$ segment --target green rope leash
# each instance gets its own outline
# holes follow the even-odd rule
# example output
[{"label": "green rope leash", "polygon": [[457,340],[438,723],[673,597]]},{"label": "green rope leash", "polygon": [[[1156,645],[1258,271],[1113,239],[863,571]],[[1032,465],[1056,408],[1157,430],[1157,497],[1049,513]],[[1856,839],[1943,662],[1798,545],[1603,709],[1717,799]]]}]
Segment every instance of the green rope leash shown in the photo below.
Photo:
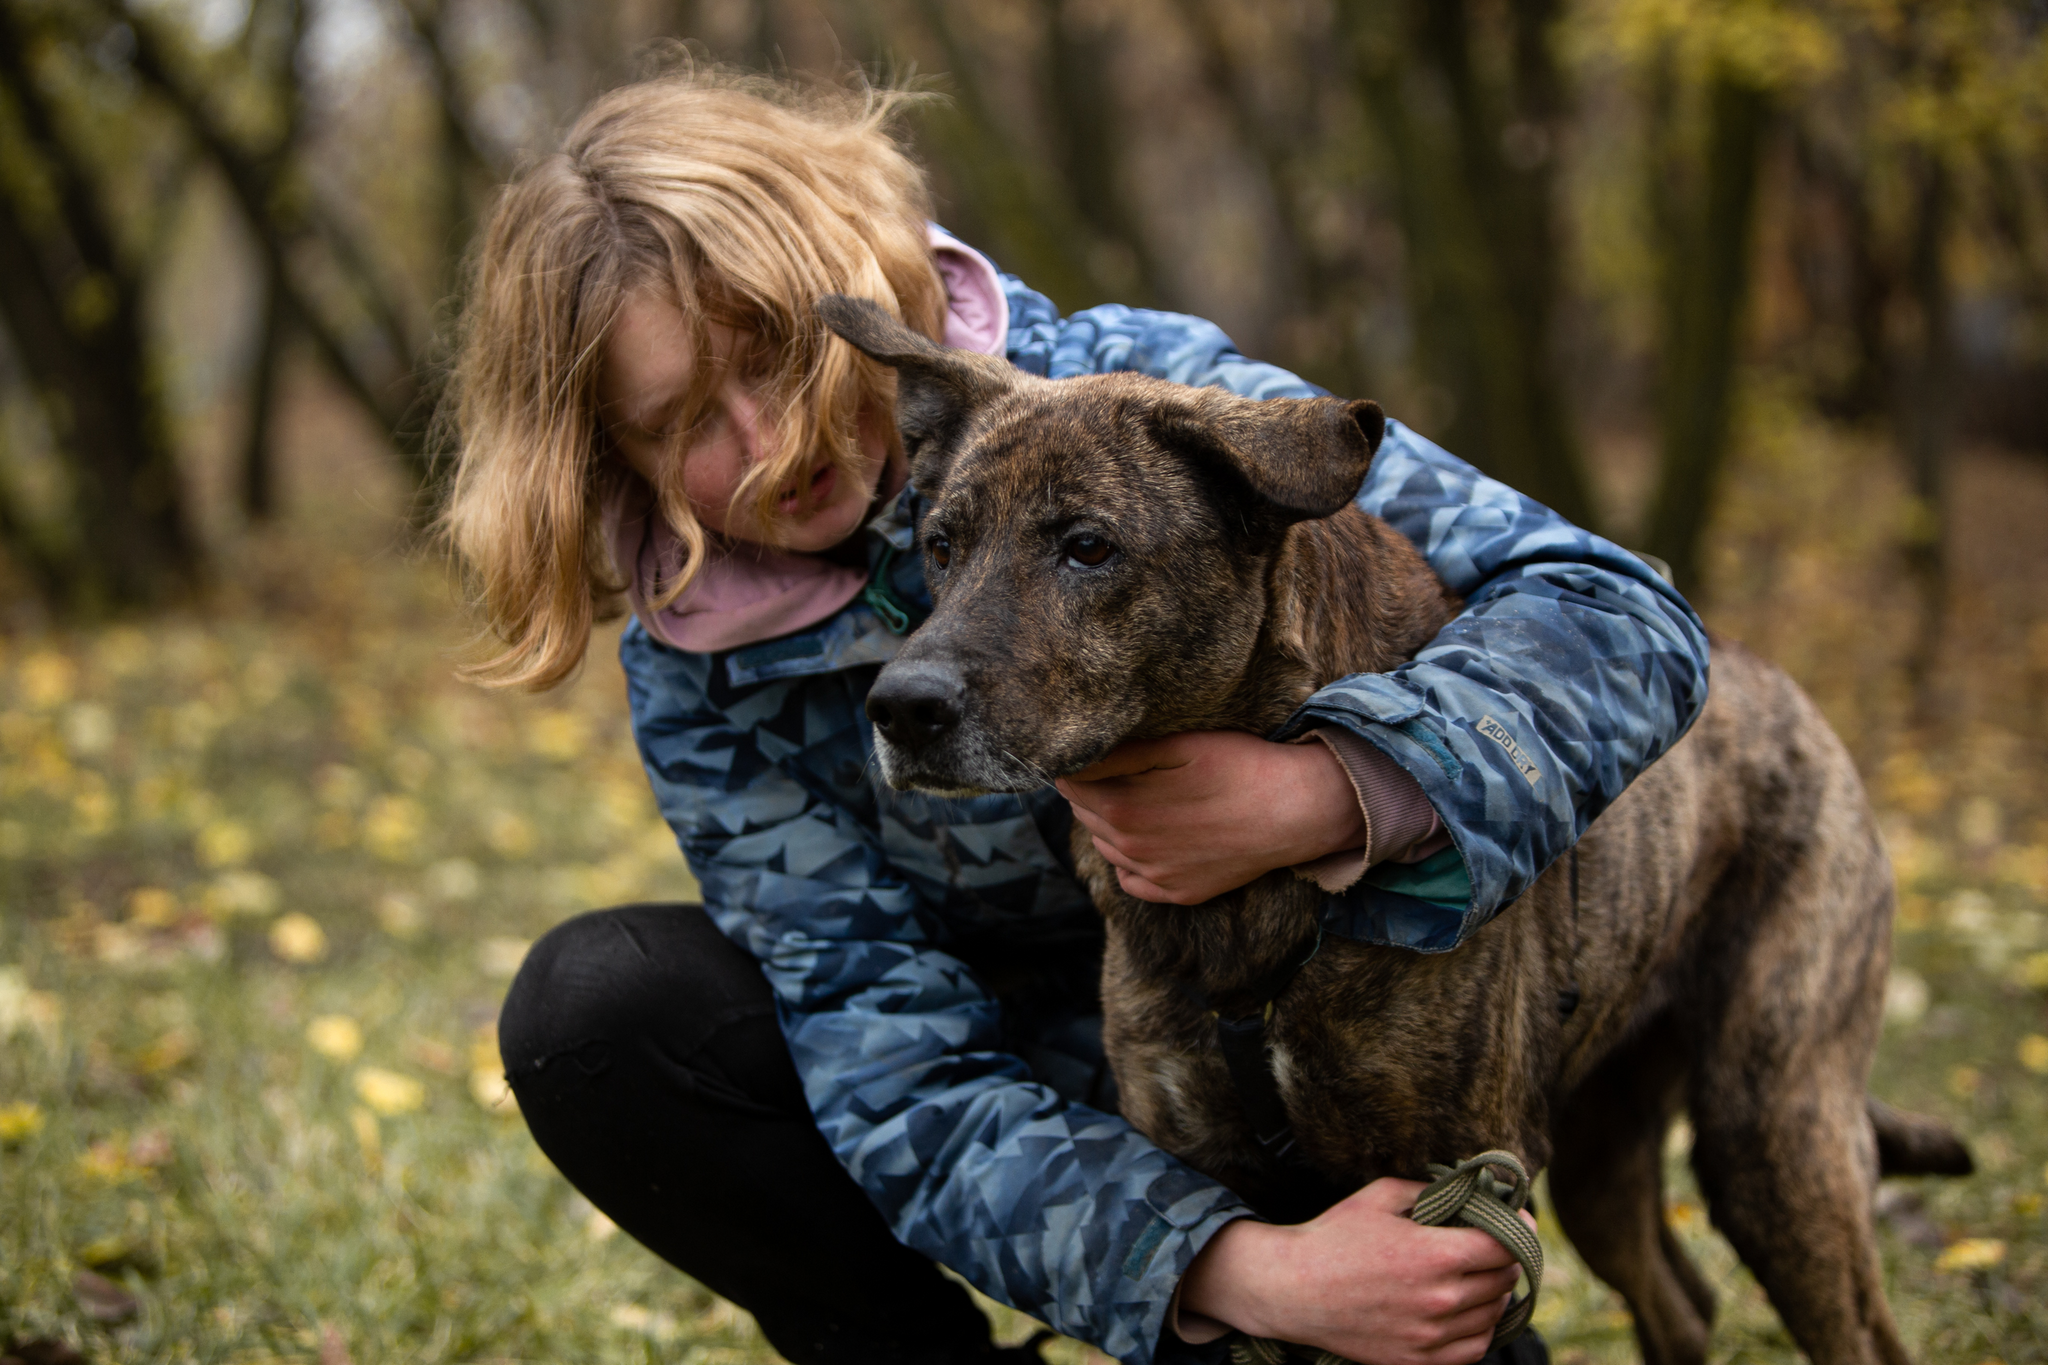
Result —
[{"label": "green rope leash", "polygon": [[[1539,1238],[1518,1215],[1527,1206],[1531,1180],[1519,1159],[1511,1153],[1495,1149],[1452,1166],[1429,1164],[1430,1184],[1421,1192],[1410,1215],[1415,1222],[1431,1227],[1459,1223],[1489,1233],[1518,1260],[1529,1282],[1529,1292],[1509,1305],[1494,1328],[1493,1341],[1496,1346],[1512,1340],[1527,1330],[1539,1292],[1544,1261]],[[1319,1365],[1352,1365],[1334,1353],[1236,1333],[1229,1344],[1233,1365],[1285,1365],[1290,1356]],[[1513,1177],[1504,1181],[1494,1174],[1496,1168]]]}]

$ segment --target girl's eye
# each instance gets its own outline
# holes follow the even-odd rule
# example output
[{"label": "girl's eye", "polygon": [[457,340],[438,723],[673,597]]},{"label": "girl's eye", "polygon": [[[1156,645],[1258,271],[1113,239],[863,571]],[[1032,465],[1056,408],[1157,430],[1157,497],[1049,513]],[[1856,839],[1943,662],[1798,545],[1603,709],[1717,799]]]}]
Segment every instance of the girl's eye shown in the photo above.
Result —
[{"label": "girl's eye", "polygon": [[1081,533],[1068,538],[1062,547],[1068,566],[1079,569],[1091,569],[1101,567],[1115,554],[1116,547],[1104,538],[1092,533]]},{"label": "girl's eye", "polygon": [[951,549],[949,538],[942,536],[932,536],[927,543],[927,548],[933,562],[939,569],[944,570],[950,565]]}]

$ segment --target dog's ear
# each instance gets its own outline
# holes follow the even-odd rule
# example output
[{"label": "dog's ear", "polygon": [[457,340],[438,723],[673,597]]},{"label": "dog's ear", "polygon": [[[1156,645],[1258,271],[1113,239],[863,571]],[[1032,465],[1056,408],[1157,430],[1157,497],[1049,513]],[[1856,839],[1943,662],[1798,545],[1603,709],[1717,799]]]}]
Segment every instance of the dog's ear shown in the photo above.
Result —
[{"label": "dog's ear", "polygon": [[1384,434],[1385,418],[1380,406],[1372,401],[1325,398],[1233,402],[1163,410],[1153,416],[1152,433],[1161,443],[1213,467],[1253,495],[1247,528],[1276,534],[1294,523],[1332,515],[1354,498]]},{"label": "dog's ear", "polygon": [[927,495],[935,492],[949,463],[957,435],[970,413],[1014,388],[1013,370],[995,358],[939,345],[898,322],[873,301],[832,293],[816,302],[817,314],[833,332],[873,359],[898,370],[896,420],[910,464],[912,482]]}]

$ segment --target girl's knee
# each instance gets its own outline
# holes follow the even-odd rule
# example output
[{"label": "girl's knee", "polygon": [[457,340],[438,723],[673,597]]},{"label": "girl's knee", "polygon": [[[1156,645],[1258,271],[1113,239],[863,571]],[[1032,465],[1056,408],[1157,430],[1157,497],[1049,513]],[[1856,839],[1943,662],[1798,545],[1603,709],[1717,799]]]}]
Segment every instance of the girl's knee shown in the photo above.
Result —
[{"label": "girl's knee", "polygon": [[639,904],[584,913],[554,927],[536,941],[515,976],[500,1012],[500,1050],[509,1074],[517,1076],[556,1056],[600,1043],[619,1045],[645,1036],[658,1039],[667,1051],[688,1047],[690,1038],[739,1015],[773,1011],[767,987],[754,960],[719,933],[701,907],[687,904]]}]

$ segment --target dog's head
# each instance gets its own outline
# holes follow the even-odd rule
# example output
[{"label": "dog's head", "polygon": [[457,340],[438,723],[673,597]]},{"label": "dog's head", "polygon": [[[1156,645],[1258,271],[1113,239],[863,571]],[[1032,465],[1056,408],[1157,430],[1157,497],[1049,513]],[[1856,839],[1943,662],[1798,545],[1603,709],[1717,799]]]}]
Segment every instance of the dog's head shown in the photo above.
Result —
[{"label": "dog's head", "polygon": [[1123,373],[1050,382],[1021,374],[998,359],[941,347],[903,327],[872,303],[831,295],[818,312],[839,336],[898,372],[897,416],[915,485],[930,503],[918,537],[936,609],[879,676],[866,701],[885,778],[894,786],[957,794],[1029,790],[1087,766],[1123,740],[1216,724],[1243,683],[1266,618],[1266,570],[1291,525],[1337,512],[1355,495],[1385,427],[1377,404],[1330,399],[1254,401]]}]

